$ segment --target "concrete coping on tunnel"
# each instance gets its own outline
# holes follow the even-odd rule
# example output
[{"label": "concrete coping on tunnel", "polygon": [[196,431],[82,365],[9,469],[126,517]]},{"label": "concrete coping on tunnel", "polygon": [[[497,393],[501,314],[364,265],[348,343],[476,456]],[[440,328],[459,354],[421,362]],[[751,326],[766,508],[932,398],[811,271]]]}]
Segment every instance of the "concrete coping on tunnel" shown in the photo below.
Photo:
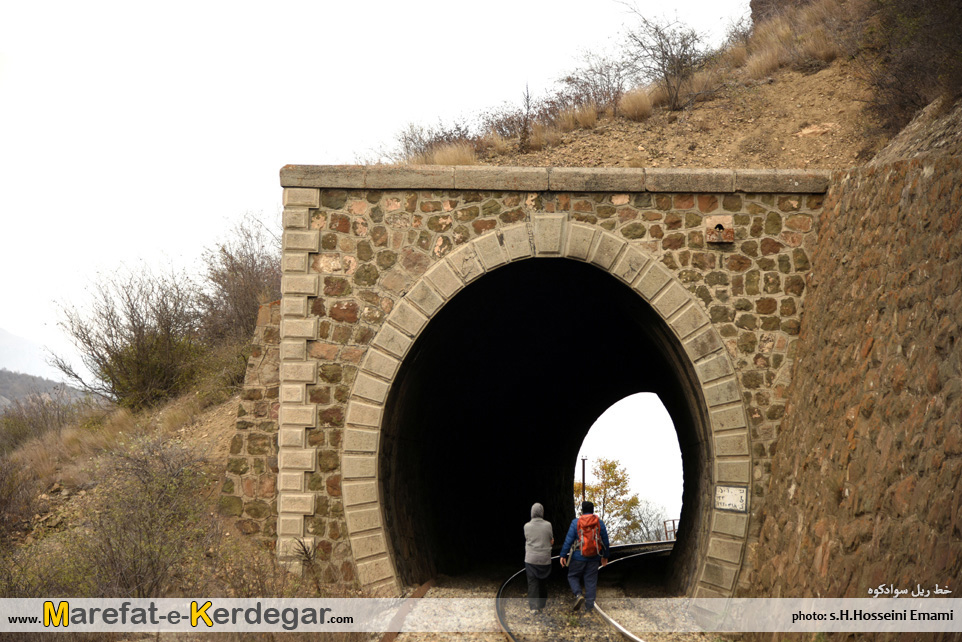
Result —
[{"label": "concrete coping on tunnel", "polygon": [[287,188],[357,189],[433,189],[456,190],[607,192],[744,193],[791,193],[820,194],[827,191],[831,172],[826,170],[764,169],[600,168],[540,167],[329,165],[287,165],[280,170],[281,186]]}]

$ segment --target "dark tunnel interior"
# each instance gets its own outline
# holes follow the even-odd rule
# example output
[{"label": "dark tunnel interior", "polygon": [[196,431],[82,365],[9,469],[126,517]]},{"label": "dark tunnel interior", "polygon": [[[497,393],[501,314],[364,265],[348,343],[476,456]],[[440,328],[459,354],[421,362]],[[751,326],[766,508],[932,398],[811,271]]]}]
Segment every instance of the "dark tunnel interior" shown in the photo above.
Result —
[{"label": "dark tunnel interior", "polygon": [[431,320],[403,362],[387,403],[378,465],[387,529],[400,579],[407,584],[421,583],[441,572],[452,576],[492,562],[522,562],[524,553],[523,527],[533,502],[540,501],[555,530],[555,547],[559,549],[573,514],[572,473],[581,442],[597,417],[613,403],[635,392],[656,392],[671,416],[678,433],[684,469],[683,505],[679,536],[665,582],[683,591],[695,573],[695,552],[705,537],[703,519],[709,482],[700,395],[683,350],[659,316],[637,293],[599,268],[564,258],[519,261],[487,274],[461,291]]}]

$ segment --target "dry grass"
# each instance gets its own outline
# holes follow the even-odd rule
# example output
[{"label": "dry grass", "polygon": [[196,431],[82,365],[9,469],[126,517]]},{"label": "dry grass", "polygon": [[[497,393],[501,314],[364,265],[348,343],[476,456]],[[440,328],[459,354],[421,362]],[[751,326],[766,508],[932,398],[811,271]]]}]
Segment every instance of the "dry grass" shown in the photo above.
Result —
[{"label": "dry grass", "polygon": [[746,44],[739,43],[728,48],[725,53],[725,61],[728,66],[732,68],[739,68],[745,65],[748,58],[748,48]]},{"label": "dry grass", "polygon": [[576,109],[574,116],[577,126],[583,129],[591,129],[595,127],[597,123],[599,114],[597,106],[593,104],[586,104]]},{"label": "dry grass", "polygon": [[565,133],[573,131],[578,127],[574,109],[566,109],[559,112],[559,113],[556,119],[556,124],[560,131]]},{"label": "dry grass", "polygon": [[422,154],[417,155],[410,159],[409,164],[418,165],[475,165],[478,161],[474,146],[464,142],[441,145]]},{"label": "dry grass", "polygon": [[669,98],[667,89],[661,84],[655,84],[648,88],[648,94],[653,107],[661,107],[667,104]]},{"label": "dry grass", "polygon": [[531,151],[537,151],[548,147],[557,146],[561,141],[561,133],[554,127],[537,122],[532,125],[531,132],[528,141],[528,149]]},{"label": "dry grass", "polygon": [[801,68],[819,67],[818,63],[829,63],[841,55],[848,27],[862,10],[858,2],[841,3],[837,0],[817,0],[802,7],[792,7],[756,26],[749,42],[749,56],[746,64],[749,76],[754,79],[765,77],[780,67],[791,65]]},{"label": "dry grass", "polygon": [[757,52],[751,55],[747,61],[746,68],[749,77],[753,79],[759,79],[767,76],[782,66],[781,52],[775,48],[769,48]]},{"label": "dry grass", "polygon": [[633,121],[643,121],[650,117],[653,111],[653,104],[647,88],[643,87],[639,87],[623,95],[618,104],[618,109],[621,115]]}]

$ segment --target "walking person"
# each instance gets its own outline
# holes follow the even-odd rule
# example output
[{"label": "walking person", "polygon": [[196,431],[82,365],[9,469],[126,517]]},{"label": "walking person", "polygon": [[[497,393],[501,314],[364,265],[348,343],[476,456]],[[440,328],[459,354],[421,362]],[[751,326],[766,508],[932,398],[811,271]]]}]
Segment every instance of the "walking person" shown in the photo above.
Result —
[{"label": "walking person", "polygon": [[[573,610],[579,610],[584,604],[588,613],[593,609],[597,591],[598,574],[600,567],[605,566],[608,560],[609,542],[606,526],[602,520],[594,514],[593,502],[584,501],[581,508],[582,515],[571,522],[560,555],[561,566],[568,566],[568,582],[576,599]],[[571,550],[570,561],[567,559]]]},{"label": "walking person", "polygon": [[551,547],[554,542],[551,523],[543,519],[544,509],[540,503],[534,503],[531,508],[531,520],[524,525],[525,545],[525,568],[528,585],[528,600],[529,608],[533,611],[539,611],[545,607],[547,596],[547,582],[551,569]]}]

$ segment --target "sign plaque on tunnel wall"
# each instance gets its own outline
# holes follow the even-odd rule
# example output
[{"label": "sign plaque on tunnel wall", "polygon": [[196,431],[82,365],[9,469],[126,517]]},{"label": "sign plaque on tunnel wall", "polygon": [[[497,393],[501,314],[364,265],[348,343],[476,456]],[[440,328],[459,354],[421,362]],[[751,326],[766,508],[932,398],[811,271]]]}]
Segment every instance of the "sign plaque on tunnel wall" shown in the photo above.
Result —
[{"label": "sign plaque on tunnel wall", "polygon": [[747,512],[747,487],[716,486],[715,495],[715,509],[743,512]]}]

